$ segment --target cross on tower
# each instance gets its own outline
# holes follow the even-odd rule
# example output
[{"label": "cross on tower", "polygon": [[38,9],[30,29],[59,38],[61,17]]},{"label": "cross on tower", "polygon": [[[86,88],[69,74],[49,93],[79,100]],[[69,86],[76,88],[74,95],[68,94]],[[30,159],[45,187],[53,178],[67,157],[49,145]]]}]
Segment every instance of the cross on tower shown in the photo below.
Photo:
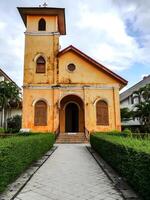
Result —
[{"label": "cross on tower", "polygon": [[43,7],[47,7],[49,5],[45,2],[43,5]]},{"label": "cross on tower", "polygon": [[42,4],[44,5],[39,5],[39,7],[47,7],[49,5],[46,3],[46,2]]}]

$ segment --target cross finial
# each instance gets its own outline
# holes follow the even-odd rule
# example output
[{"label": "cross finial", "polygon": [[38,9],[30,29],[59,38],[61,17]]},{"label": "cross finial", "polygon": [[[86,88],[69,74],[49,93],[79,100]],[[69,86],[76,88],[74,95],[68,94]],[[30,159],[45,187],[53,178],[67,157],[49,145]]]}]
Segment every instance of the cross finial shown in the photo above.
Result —
[{"label": "cross finial", "polygon": [[47,7],[49,5],[45,2],[43,5],[43,7]]}]

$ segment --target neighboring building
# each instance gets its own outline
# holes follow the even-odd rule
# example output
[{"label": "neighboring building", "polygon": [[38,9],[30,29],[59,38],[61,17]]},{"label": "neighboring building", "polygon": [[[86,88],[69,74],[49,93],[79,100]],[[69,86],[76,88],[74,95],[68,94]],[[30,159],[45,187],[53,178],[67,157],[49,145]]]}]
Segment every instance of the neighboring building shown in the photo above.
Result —
[{"label": "neighboring building", "polygon": [[23,94],[23,115],[22,128],[40,132],[45,131],[58,132],[58,131],[62,133],[67,132],[101,131],[120,130],[121,126],[120,117],[120,113],[119,90],[127,84],[127,81],[122,78],[94,60],[73,46],[70,46],[59,52],[60,47],[59,42],[59,35],[66,35],[65,16],[65,10],[62,8],[45,8],[35,7],[23,8],[18,8],[18,9],[26,27],[25,38],[25,56],[24,71]]},{"label": "neighboring building", "polygon": [[[21,101],[19,107],[12,107],[11,109],[7,109],[6,111],[5,120],[7,120],[7,119],[16,115],[22,115],[22,108]],[[0,71],[0,82],[3,81],[13,82],[21,91],[21,87],[20,89],[19,86],[5,73],[1,68]],[[0,128],[2,125],[2,112],[0,109]]]},{"label": "neighboring building", "polygon": [[6,73],[0,68],[0,81],[5,81],[12,82],[19,88],[17,85]]},{"label": "neighboring building", "polygon": [[[134,108],[135,104],[139,103],[139,100],[137,96],[137,98],[133,96],[133,93],[138,90],[142,87],[146,85],[146,84],[150,84],[150,75],[149,75],[147,76],[146,76],[139,82],[128,89],[122,93],[120,95],[120,100],[121,108],[125,108],[126,107],[130,109],[128,110],[132,110]],[[123,122],[122,125],[129,126],[139,126],[140,124],[139,120],[135,119],[136,120],[131,120],[127,122]]]}]

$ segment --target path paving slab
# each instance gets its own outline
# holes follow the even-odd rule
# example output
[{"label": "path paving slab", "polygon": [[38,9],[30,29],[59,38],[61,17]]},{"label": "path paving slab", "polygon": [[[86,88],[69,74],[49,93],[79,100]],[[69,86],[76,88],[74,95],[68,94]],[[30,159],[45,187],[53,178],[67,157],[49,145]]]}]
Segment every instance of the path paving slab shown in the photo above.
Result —
[{"label": "path paving slab", "polygon": [[86,145],[80,144],[60,144],[55,151],[39,169],[33,176],[23,189],[20,192],[16,197],[15,200],[92,200],[120,200],[124,199],[119,191],[117,191],[111,181],[104,172],[99,166],[93,157],[89,152],[86,147]]},{"label": "path paving slab", "polygon": [[116,189],[119,190],[124,198],[124,199],[129,200],[141,200],[141,199],[129,185],[126,180],[125,178],[121,177],[120,176],[113,168],[109,165],[108,164],[93,148],[90,147],[92,146],[87,146],[87,148],[99,165],[103,170],[108,177],[112,182]]}]

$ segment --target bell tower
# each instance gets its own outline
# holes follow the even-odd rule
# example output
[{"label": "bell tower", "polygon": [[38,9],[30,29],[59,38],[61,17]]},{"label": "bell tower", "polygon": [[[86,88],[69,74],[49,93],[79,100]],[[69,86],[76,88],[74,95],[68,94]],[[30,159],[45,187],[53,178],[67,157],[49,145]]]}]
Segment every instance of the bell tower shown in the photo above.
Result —
[{"label": "bell tower", "polygon": [[58,128],[54,127],[58,125],[54,121],[56,118],[57,111],[55,99],[55,86],[57,85],[58,75],[58,63],[59,41],[59,37],[66,34],[65,17],[65,8],[35,7],[19,7],[18,10],[24,23],[26,28],[25,35],[25,42],[24,65],[24,69],[23,92],[23,104],[22,125],[22,129],[41,132],[41,131],[45,132],[50,131],[54,132]]},{"label": "bell tower", "polygon": [[19,7],[18,10],[26,27],[25,36],[25,44],[24,67],[24,81],[23,86],[35,85],[44,84],[53,85],[57,84],[57,68],[58,64],[57,59],[57,54],[59,50],[59,35],[66,35],[65,18],[65,12],[63,8],[59,8],[37,7]]}]

